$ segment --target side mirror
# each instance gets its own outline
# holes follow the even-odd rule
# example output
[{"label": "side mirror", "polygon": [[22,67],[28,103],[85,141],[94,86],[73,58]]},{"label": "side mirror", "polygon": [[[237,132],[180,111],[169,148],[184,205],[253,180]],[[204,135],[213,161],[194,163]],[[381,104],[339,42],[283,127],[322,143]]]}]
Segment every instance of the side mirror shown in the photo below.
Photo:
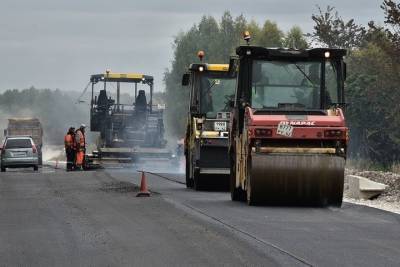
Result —
[{"label": "side mirror", "polygon": [[189,73],[185,73],[184,75],[183,73],[182,80],[182,86],[188,86],[189,84],[190,79],[190,75]]}]

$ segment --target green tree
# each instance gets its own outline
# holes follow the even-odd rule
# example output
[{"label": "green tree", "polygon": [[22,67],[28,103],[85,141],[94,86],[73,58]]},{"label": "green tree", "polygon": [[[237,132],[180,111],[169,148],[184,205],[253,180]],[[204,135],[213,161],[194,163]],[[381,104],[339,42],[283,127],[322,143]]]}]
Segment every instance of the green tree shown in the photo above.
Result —
[{"label": "green tree", "polygon": [[278,27],[276,23],[269,20],[266,20],[261,31],[259,39],[257,39],[259,45],[267,47],[281,47],[283,46],[284,34]]},{"label": "green tree", "polygon": [[335,8],[327,5],[326,11],[322,11],[320,7],[318,7],[319,14],[313,14],[311,19],[315,22],[314,28],[314,32],[308,35],[312,40],[318,43],[323,44],[329,47],[336,48],[352,48],[359,47],[364,39],[366,31],[364,27],[359,25],[355,24],[354,19],[352,19],[345,21],[341,18]]},{"label": "green tree", "polygon": [[7,118],[18,117],[37,117],[41,122],[44,129],[45,144],[62,144],[64,135],[67,129],[71,126],[77,127],[82,123],[89,124],[89,109],[87,105],[77,105],[74,93],[69,93],[58,90],[41,89],[32,88],[20,90],[15,89],[6,91],[0,95],[0,118],[2,128],[6,128]]},{"label": "green tree", "polygon": [[399,40],[400,36],[400,3],[397,3],[393,0],[384,0],[381,6],[381,7],[384,11],[385,15],[385,24],[386,24],[392,27],[392,30],[387,29],[389,30],[391,36],[394,38],[393,41],[396,42]]},{"label": "green tree", "polygon": [[392,42],[394,51],[398,56],[400,53],[400,3],[397,3],[393,0],[384,0],[384,1],[381,6],[381,9],[383,9],[385,16],[385,24],[390,27],[386,27],[385,31]]},{"label": "green tree", "polygon": [[388,54],[380,47],[370,42],[366,47],[354,52],[347,62],[350,70],[347,82],[347,100],[350,104],[346,114],[351,130],[351,150],[353,154],[366,158],[371,159],[384,165],[390,164],[394,160],[399,160],[400,144],[400,131],[397,126],[400,125],[400,108],[397,104],[400,98],[400,92],[396,90],[400,81],[398,75],[394,72],[397,67]]},{"label": "green tree", "polygon": [[284,39],[283,43],[285,47],[295,48],[300,49],[304,49],[308,47],[308,44],[304,34],[299,26],[295,26],[291,28]]},{"label": "green tree", "polygon": [[400,64],[398,60],[400,56],[397,46],[397,42],[399,19],[399,5],[395,5],[392,0],[384,0],[381,7],[385,13],[386,20],[385,25],[377,27],[373,21],[369,23],[368,31],[363,26],[355,25],[353,18],[345,22],[332,7],[328,6],[326,12],[322,12],[319,7],[319,14],[311,16],[315,23],[313,34],[309,34],[314,40],[326,46],[333,47],[347,48],[350,53],[347,58],[348,70],[345,92],[347,101],[349,105],[346,111],[346,117],[350,130],[350,156],[369,159],[384,166],[388,166],[394,161],[400,161],[400,108],[398,104],[400,100],[400,92],[398,88],[400,81]]},{"label": "green tree", "polygon": [[251,44],[254,45],[261,45],[261,35],[262,35],[260,26],[259,25],[256,21],[252,20],[248,23],[248,24],[246,28],[250,33],[251,37]]},{"label": "green tree", "polygon": [[235,33],[234,31],[235,42],[233,43],[233,47],[239,46],[239,45],[243,43],[242,35],[245,30],[249,30],[247,28],[247,21],[243,15],[239,15],[241,16],[236,17],[234,21],[234,25]]},{"label": "green tree", "polygon": [[203,16],[198,24],[193,25],[188,31],[179,33],[175,38],[173,45],[174,54],[170,68],[165,71],[164,76],[164,80],[166,87],[166,102],[167,106],[166,113],[166,124],[168,132],[175,136],[182,136],[185,130],[186,116],[188,108],[188,101],[189,93],[186,87],[181,86],[182,75],[187,71],[188,66],[192,63],[200,61],[196,55],[199,50],[205,51],[205,55],[204,62],[211,63],[228,63],[230,55],[233,55],[237,46],[245,44],[242,35],[245,30],[250,30],[252,38],[251,44],[255,45],[270,46],[281,46],[284,39],[284,34],[278,27],[276,23],[269,21],[264,22],[262,29],[256,22],[252,21],[248,23],[243,15],[233,18],[229,12],[225,12],[219,21],[210,16]]},{"label": "green tree", "polygon": [[221,61],[226,61],[226,58],[230,58],[228,57],[234,52],[232,44],[234,44],[237,38],[236,39],[235,32],[236,32],[235,28],[235,24],[233,19],[231,15],[227,10],[223,15],[220,24],[220,34],[221,36],[220,41],[221,41],[220,46],[222,51],[221,56]]}]

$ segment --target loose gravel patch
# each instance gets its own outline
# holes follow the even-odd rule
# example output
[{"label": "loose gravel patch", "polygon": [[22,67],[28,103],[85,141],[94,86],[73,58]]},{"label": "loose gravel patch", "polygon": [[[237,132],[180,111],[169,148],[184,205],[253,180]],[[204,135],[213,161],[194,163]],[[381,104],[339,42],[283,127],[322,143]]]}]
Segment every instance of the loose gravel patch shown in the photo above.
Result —
[{"label": "loose gravel patch", "polygon": [[109,183],[103,183],[102,187],[99,189],[106,192],[109,192],[126,193],[131,192],[137,192],[139,191],[139,187],[136,185],[132,183],[126,182],[113,182]]}]

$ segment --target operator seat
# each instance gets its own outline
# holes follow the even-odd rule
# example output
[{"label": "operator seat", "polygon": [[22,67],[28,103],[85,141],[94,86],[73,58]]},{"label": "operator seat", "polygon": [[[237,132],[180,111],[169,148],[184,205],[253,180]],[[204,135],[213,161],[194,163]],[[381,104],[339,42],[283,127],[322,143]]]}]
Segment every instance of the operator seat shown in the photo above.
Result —
[{"label": "operator seat", "polygon": [[144,90],[139,90],[138,95],[136,98],[135,111],[146,111],[147,103],[146,95]]},{"label": "operator seat", "polygon": [[108,108],[108,99],[107,95],[106,90],[102,89],[104,90],[100,90],[99,97],[98,95],[97,105],[99,109],[104,109]]}]

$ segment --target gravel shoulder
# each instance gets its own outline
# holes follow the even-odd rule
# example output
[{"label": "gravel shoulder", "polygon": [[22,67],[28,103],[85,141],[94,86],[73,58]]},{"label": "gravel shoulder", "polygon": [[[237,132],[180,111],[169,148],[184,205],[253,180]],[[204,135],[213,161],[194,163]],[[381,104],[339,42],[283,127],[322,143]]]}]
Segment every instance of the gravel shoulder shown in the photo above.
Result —
[{"label": "gravel shoulder", "polygon": [[396,173],[391,172],[377,171],[362,171],[351,169],[346,169],[346,175],[356,175],[364,177],[376,182],[382,183],[388,185],[388,188],[380,195],[376,198],[371,200],[354,199],[349,197],[349,191],[348,180],[346,177],[345,180],[344,201],[356,204],[368,206],[384,210],[400,214],[400,175]]}]

